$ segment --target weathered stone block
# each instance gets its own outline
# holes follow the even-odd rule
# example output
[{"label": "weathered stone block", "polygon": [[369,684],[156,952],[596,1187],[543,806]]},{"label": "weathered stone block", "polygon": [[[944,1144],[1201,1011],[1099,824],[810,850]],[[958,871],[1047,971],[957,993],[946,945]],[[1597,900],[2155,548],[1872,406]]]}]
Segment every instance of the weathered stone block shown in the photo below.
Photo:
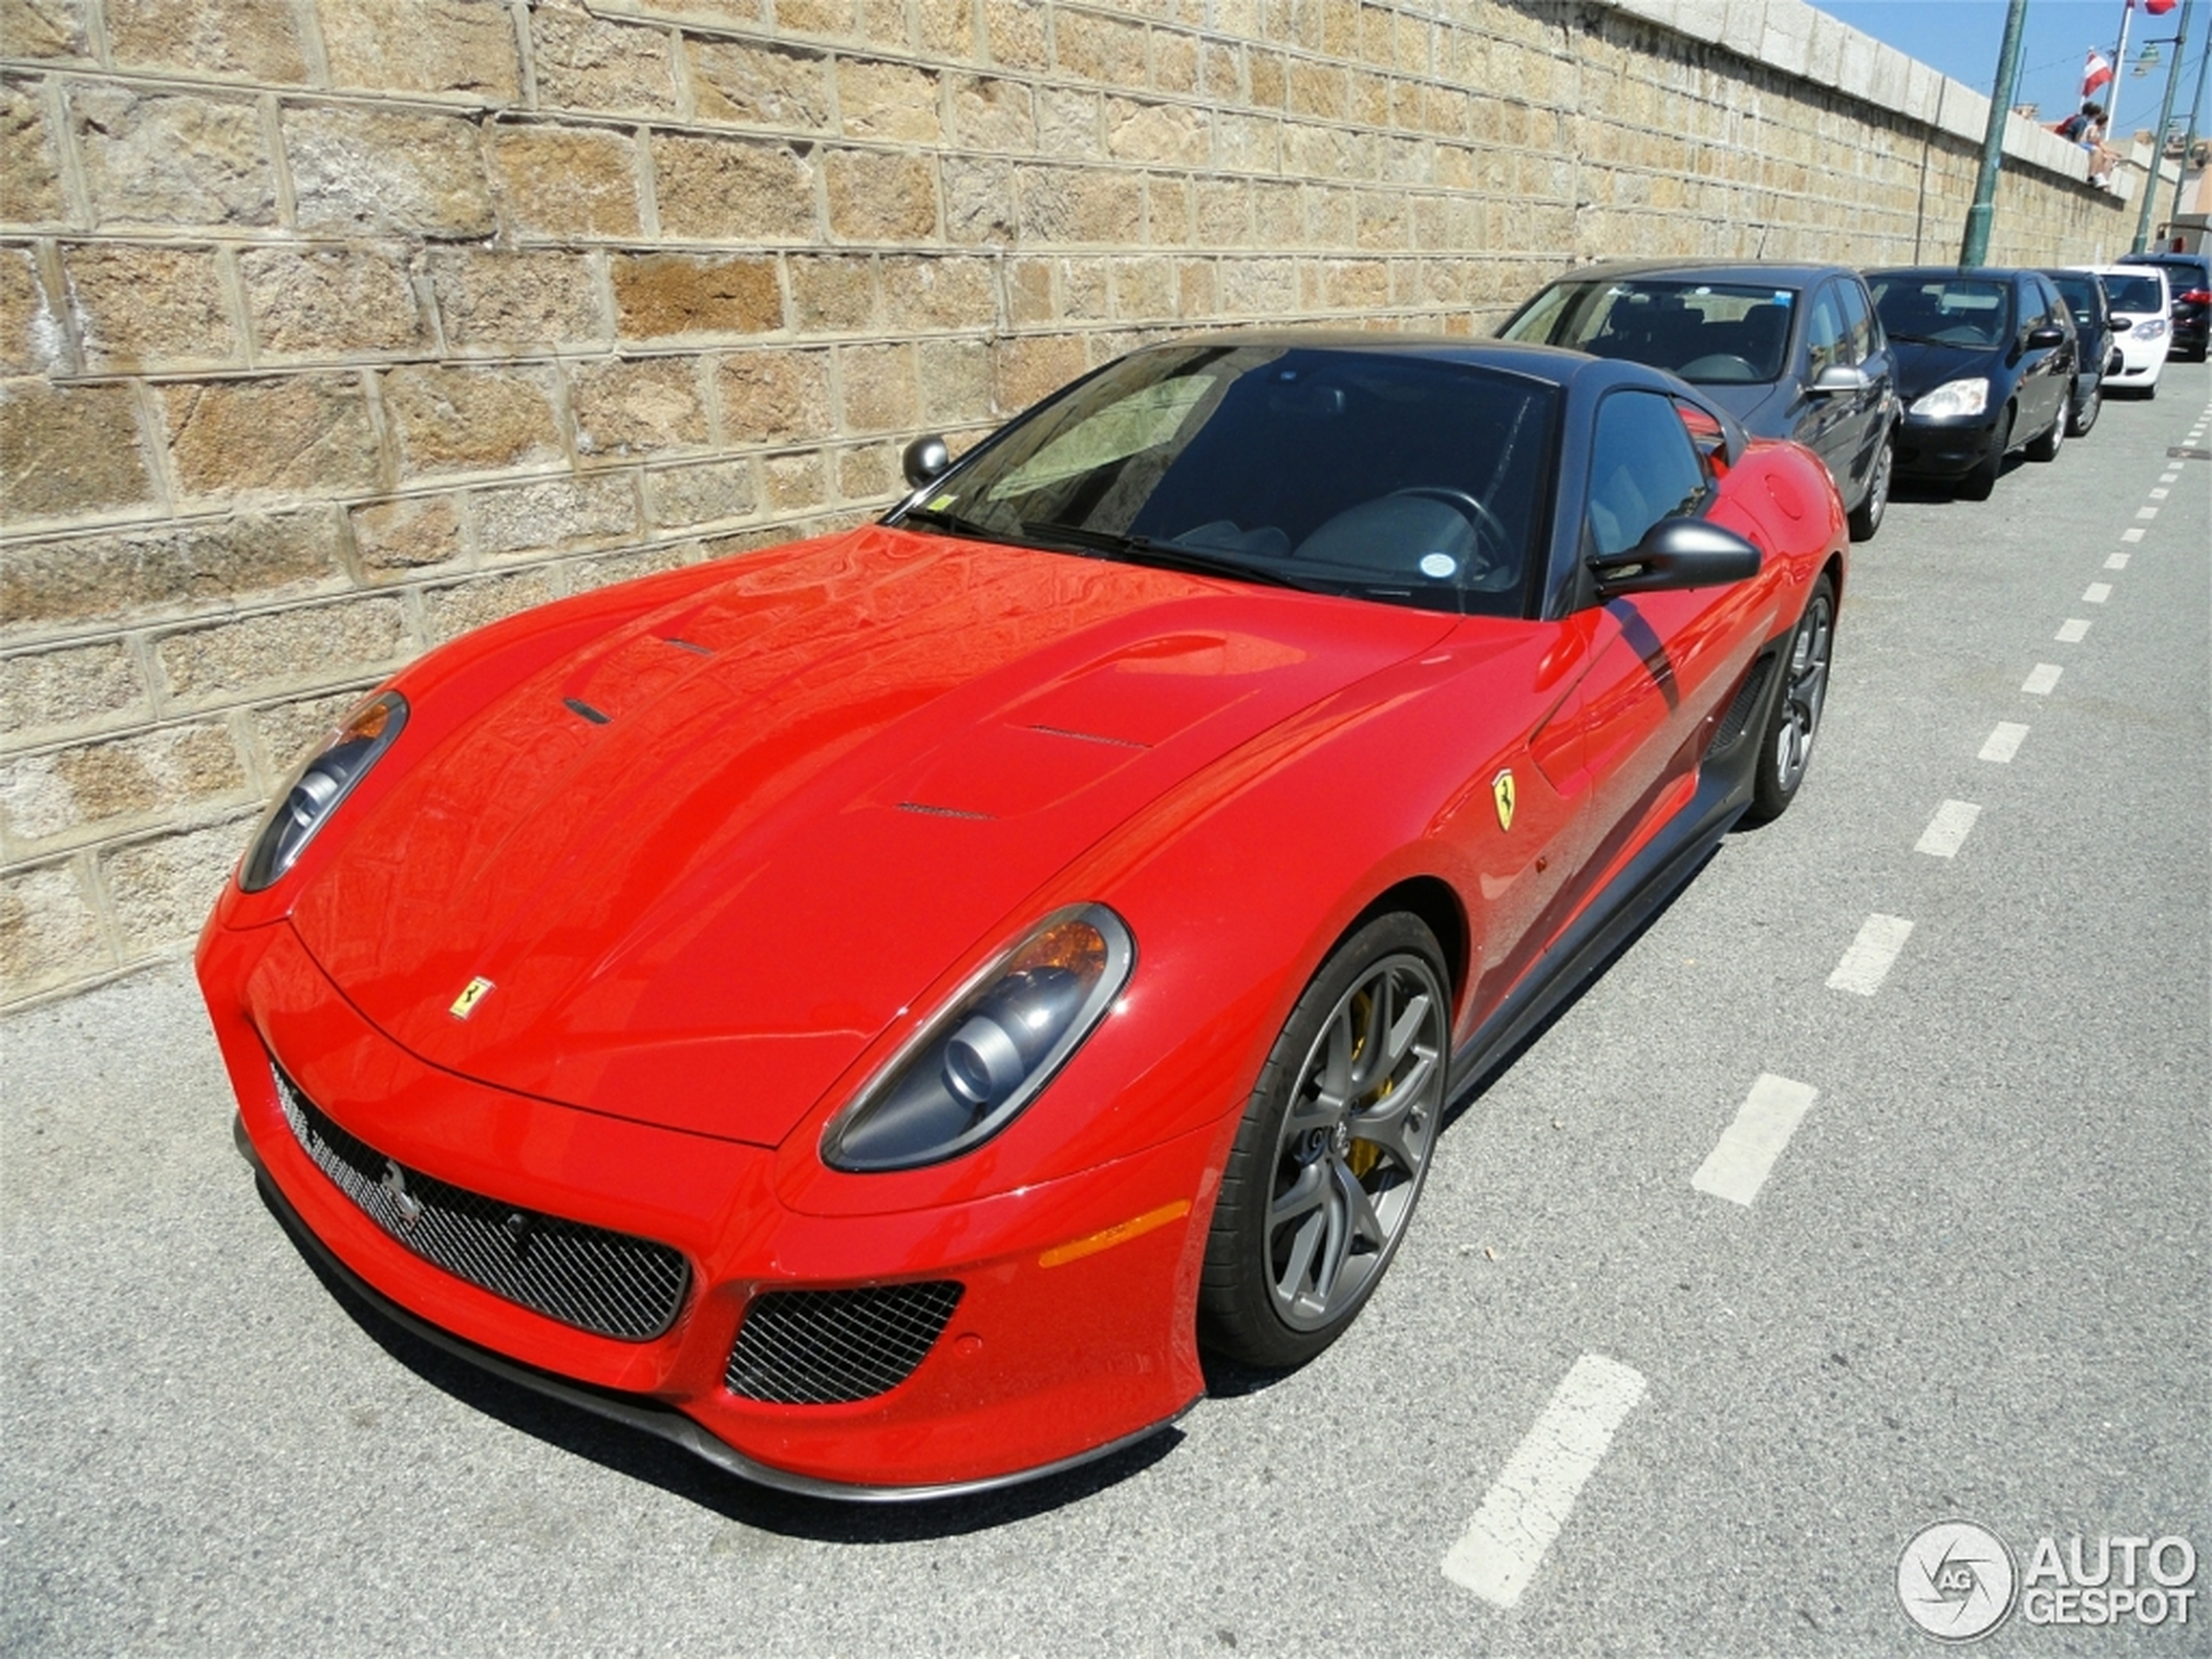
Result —
[{"label": "weathered stone block", "polygon": [[661,529],[681,529],[751,516],[759,508],[759,490],[752,460],[739,458],[687,466],[652,469],[646,475],[646,491],[651,523]]},{"label": "weathered stone block", "polygon": [[1274,52],[1253,51],[1248,55],[1247,68],[1251,86],[1251,103],[1256,110],[1269,111],[1285,111],[1288,106],[1289,60]]},{"label": "weathered stone block", "polygon": [[711,437],[705,399],[701,388],[698,360],[688,357],[658,357],[575,365],[571,369],[570,400],[579,454],[588,455],[640,455],[705,445]]},{"label": "weathered stone block", "polygon": [[994,266],[981,258],[887,258],[882,267],[885,307],[891,327],[900,332],[931,329],[988,327],[997,323],[999,310]]},{"label": "weathered stone block", "polygon": [[877,318],[873,256],[866,255],[793,256],[787,264],[796,327],[803,334],[853,332],[874,327]]},{"label": "weathered stone block", "polygon": [[1349,80],[1345,71],[1335,65],[1305,60],[1293,60],[1288,69],[1287,108],[1294,115],[1325,120],[1341,121],[1348,118],[1350,105]]},{"label": "weathered stone block", "polygon": [[1177,262],[1177,316],[1188,320],[1208,320],[1223,315],[1217,268],[1211,260],[1185,260]]},{"label": "weathered stone block", "polygon": [[80,85],[71,88],[69,105],[95,219],[98,223],[176,226],[273,224],[275,218],[274,179],[257,108],[248,100],[143,93],[115,85]]},{"label": "weathered stone block", "polygon": [[973,0],[916,0],[920,45],[928,56],[956,62],[970,62],[979,56],[978,19]]},{"label": "weathered stone block", "polygon": [[482,103],[509,104],[520,98],[520,61],[513,15],[499,0],[381,0],[367,6],[351,0],[317,0],[317,12],[333,83],[342,87],[467,96]]},{"label": "weathered stone block", "polygon": [[59,318],[47,300],[32,253],[26,247],[0,248],[0,375],[49,374],[63,369],[69,361],[68,343]]},{"label": "weathered stone block", "polygon": [[372,488],[378,474],[379,451],[361,385],[352,374],[319,374],[162,387],[168,462],[174,486],[185,496],[217,496],[249,489],[329,495]]},{"label": "weathered stone block", "polygon": [[607,336],[595,278],[584,255],[570,252],[444,251],[429,255],[429,266],[446,342],[462,350],[539,351],[599,342]]},{"label": "weathered stone block", "polygon": [[1243,46],[1234,40],[1208,39],[1199,43],[1198,84],[1196,90],[1203,93],[1217,109],[1248,104],[1250,100],[1249,79],[1245,73]]},{"label": "weathered stone block", "polygon": [[840,497],[887,505],[907,491],[899,463],[898,445],[880,443],[844,448],[835,455],[836,492]]},{"label": "weathered stone block", "polygon": [[111,969],[117,961],[75,865],[64,862],[15,871],[0,879],[0,1001],[15,1001]]},{"label": "weathered stone block", "polygon": [[944,191],[946,239],[957,246],[1005,246],[1015,238],[1015,173],[1012,164],[996,159],[977,160],[948,157],[940,163]]},{"label": "weathered stone block", "polygon": [[690,87],[697,118],[702,121],[767,125],[792,131],[820,131],[830,125],[830,60],[822,54],[785,46],[698,38],[686,43]]},{"label": "weathered stone block", "polygon": [[934,239],[937,231],[937,196],[934,170],[926,157],[873,152],[839,151],[826,158],[825,174],[832,237],[846,240],[917,242]]},{"label": "weathered stone block", "polygon": [[11,80],[0,86],[0,199],[6,219],[23,226],[63,221],[67,213],[57,154],[40,98],[31,87]]},{"label": "weathered stone block", "polygon": [[0,819],[12,840],[32,843],[127,819],[186,808],[241,792],[247,786],[247,772],[226,725],[200,723],[83,744],[0,762]]},{"label": "weathered stone block", "polygon": [[474,492],[469,500],[479,550],[488,556],[538,553],[590,545],[636,534],[639,518],[636,492],[631,475],[626,473],[557,478]]},{"label": "weathered stone block", "polygon": [[1187,175],[1148,174],[1143,182],[1145,212],[1143,240],[1156,246],[1184,246],[1191,243],[1195,195],[1191,180]]},{"label": "weathered stone block", "polygon": [[823,456],[818,452],[811,451],[802,454],[766,457],[762,464],[769,510],[776,512],[794,512],[821,505],[826,498],[826,474]]},{"label": "weathered stone block", "polygon": [[152,478],[141,449],[133,394],[129,387],[116,385],[57,387],[34,379],[0,382],[0,509],[10,522],[66,516],[136,505],[153,499]]},{"label": "weathered stone block", "polygon": [[773,142],[656,133],[651,143],[662,231],[668,238],[713,241],[813,240],[817,236],[812,166],[788,145]]},{"label": "weathered stone block", "polygon": [[1102,259],[1084,258],[1059,260],[1058,286],[1060,315],[1065,320],[1103,321],[1110,317],[1110,301],[1105,260]]},{"label": "weathered stone block", "polygon": [[705,555],[697,543],[686,543],[672,546],[626,552],[608,556],[570,561],[563,567],[569,593],[577,594],[678,569],[685,564],[698,563]]},{"label": "weathered stone block", "polygon": [[300,228],[310,233],[417,235],[433,239],[464,239],[489,236],[496,224],[474,121],[457,117],[312,107],[286,109],[282,119],[284,142],[293,179]]},{"label": "weathered stone block", "polygon": [[903,143],[938,144],[944,132],[939,111],[940,79],[934,72],[912,65],[841,58],[835,68],[842,131],[850,137]]},{"label": "weathered stone block", "polygon": [[173,948],[189,941],[215,901],[245,847],[253,819],[246,814],[225,824],[125,846],[105,853],[99,860],[101,876],[116,917],[125,961]]},{"label": "weathered stone block", "polygon": [[414,352],[427,348],[430,338],[403,256],[395,252],[358,246],[258,247],[242,251],[238,259],[251,327],[264,358],[333,358],[364,354]]},{"label": "weathered stone block", "polygon": [[63,262],[89,368],[96,372],[219,365],[237,360],[239,344],[213,252],[110,243],[65,248]]},{"label": "weathered stone block", "polygon": [[458,560],[464,554],[457,507],[450,496],[401,497],[353,506],[348,511],[354,546],[362,569],[373,578],[405,574]]},{"label": "weathered stone block", "polygon": [[775,21],[779,29],[799,33],[850,37],[856,32],[857,9],[853,0],[775,0]]},{"label": "weathered stone block", "polygon": [[1035,242],[1127,245],[1143,240],[1143,206],[1142,183],[1138,176],[1103,171],[1031,166],[1019,170],[1021,227],[1024,239]]},{"label": "weathered stone block", "polygon": [[1057,10],[1053,22],[1054,53],[1059,70],[1073,78],[1135,88],[1147,84],[1149,57],[1147,31],[1142,24],[1069,10]]},{"label": "weathered stone block", "polygon": [[1201,245],[1219,247],[1238,247],[1246,246],[1252,238],[1251,197],[1246,183],[1238,179],[1201,179],[1197,184],[1195,193],[1197,239]]},{"label": "weathered stone block", "polygon": [[132,656],[120,642],[105,642],[57,650],[17,654],[0,660],[0,732],[24,740],[61,728],[82,726],[147,711],[151,708],[147,687]]},{"label": "weathered stone block", "polygon": [[840,347],[835,354],[840,386],[843,418],[840,430],[849,434],[912,429],[919,419],[920,400],[914,355],[909,347],[902,344]]},{"label": "weathered stone block", "polygon": [[1120,259],[1111,261],[1110,278],[1114,316],[1126,320],[1166,319],[1176,315],[1174,266],[1168,258]]},{"label": "weathered stone block", "polygon": [[982,20],[986,50],[993,62],[1019,70],[1042,71],[1049,62],[1045,28],[1048,9],[1043,0],[982,0]]},{"label": "weathered stone block", "polygon": [[411,475],[494,469],[556,461],[563,455],[548,369],[407,365],[389,370],[381,382],[388,421],[395,433],[404,473]]},{"label": "weathered stone block", "polygon": [[1024,83],[995,78],[964,76],[955,78],[952,90],[953,122],[958,144],[964,149],[1025,152],[1034,148],[1036,141],[1032,93]]},{"label": "weathered stone block", "polygon": [[502,618],[540,605],[559,597],[551,575],[543,570],[531,570],[469,582],[430,591],[424,596],[425,617],[432,643],[442,643]]},{"label": "weathered stone block", "polygon": [[676,111],[673,37],[665,28],[596,19],[582,10],[557,4],[540,4],[530,10],[536,82],[540,107],[665,115]]},{"label": "weathered stone block", "polygon": [[92,57],[87,17],[89,0],[0,0],[0,38],[9,57],[37,59],[87,60]]},{"label": "weathered stone block", "polygon": [[189,521],[124,532],[17,544],[0,550],[0,609],[12,627],[109,625],[147,611],[174,607],[218,605],[307,590],[337,577],[334,524],[329,509],[314,509],[297,512]]},{"label": "weathered stone block", "polygon": [[1221,307],[1228,315],[1238,317],[1279,317],[1293,314],[1301,307],[1297,262],[1287,259],[1251,259],[1224,261],[1219,268]]},{"label": "weathered stone block", "polygon": [[253,3],[249,0],[106,0],[108,37],[117,62],[128,66],[287,84],[303,83],[308,77],[296,17],[290,6]]},{"label": "weathered stone block", "polygon": [[1035,403],[1083,373],[1087,366],[1082,341],[1078,336],[1055,335],[1019,337],[1000,341],[996,349],[995,399],[998,414],[1009,415]]},{"label": "weathered stone block", "polygon": [[1013,327],[1027,327],[1060,319],[1055,278],[1056,261],[1039,259],[1022,259],[1008,262],[1008,321]]},{"label": "weathered stone block", "polygon": [[761,352],[734,355],[724,360],[716,369],[715,387],[726,439],[732,442],[771,443],[820,440],[830,429],[829,356],[825,352],[778,353]]},{"label": "weathered stone block", "polygon": [[629,135],[597,129],[502,125],[491,129],[489,143],[493,191],[502,219],[515,235],[568,238],[623,238],[637,236],[640,226],[634,142]]},{"label": "weathered stone block", "polygon": [[1203,166],[1211,158],[1209,125],[1202,111],[1190,105],[1140,103],[1115,98],[1106,102],[1107,152],[1118,158],[1145,164]]},{"label": "weathered stone block", "polygon": [[782,297],[773,260],[678,254],[620,255],[612,261],[610,271],[620,336],[637,340],[691,334],[741,334],[772,332],[784,327]]},{"label": "weathered stone block", "polygon": [[173,632],[156,642],[156,659],[169,694],[191,705],[226,698],[261,687],[330,680],[392,666],[412,652],[402,604],[397,597],[373,597],[288,609]]}]

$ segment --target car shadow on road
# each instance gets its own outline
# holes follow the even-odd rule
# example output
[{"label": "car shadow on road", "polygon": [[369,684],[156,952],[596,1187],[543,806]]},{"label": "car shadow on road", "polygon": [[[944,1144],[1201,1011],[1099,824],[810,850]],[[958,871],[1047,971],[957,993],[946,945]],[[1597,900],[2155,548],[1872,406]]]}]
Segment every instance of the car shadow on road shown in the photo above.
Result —
[{"label": "car shadow on road", "polygon": [[324,1287],[361,1331],[393,1359],[448,1396],[513,1429],[746,1527],[815,1541],[864,1544],[920,1541],[982,1532],[1074,1504],[1136,1474],[1168,1456],[1184,1437],[1173,1425],[1079,1468],[995,1491],[948,1498],[888,1502],[811,1498],[752,1484],[651,1434],[544,1395],[480,1368],[397,1323],[297,1239],[288,1219],[256,1183],[256,1191]]}]

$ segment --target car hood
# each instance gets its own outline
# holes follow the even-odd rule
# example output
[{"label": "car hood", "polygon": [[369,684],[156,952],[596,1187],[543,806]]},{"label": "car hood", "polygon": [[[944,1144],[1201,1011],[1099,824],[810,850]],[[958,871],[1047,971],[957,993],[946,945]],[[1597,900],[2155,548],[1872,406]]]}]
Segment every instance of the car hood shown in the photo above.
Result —
[{"label": "car hood", "polygon": [[1989,347],[1967,347],[1892,340],[1891,345],[1898,394],[1907,403],[1951,381],[1979,376],[1999,380],[2006,372],[2002,356]]},{"label": "car hood", "polygon": [[[873,528],[736,562],[727,579],[622,627],[499,692],[448,738],[413,758],[388,793],[354,825],[293,906],[293,926],[346,996],[385,1033],[427,1061],[496,1085],[627,1117],[762,1144],[776,1144],[887,1024],[967,957],[1028,924],[1025,901],[1071,860],[1165,792],[1298,711],[1433,643],[1454,620],[1429,611],[1281,591],[1163,570]],[[462,1018],[455,1000],[477,979],[491,984]]]},{"label": "car hood", "polygon": [[1698,390],[1732,415],[1751,435],[1764,437],[1788,437],[1793,435],[1788,415],[1795,383],[1787,381],[1764,382],[1695,382]]}]

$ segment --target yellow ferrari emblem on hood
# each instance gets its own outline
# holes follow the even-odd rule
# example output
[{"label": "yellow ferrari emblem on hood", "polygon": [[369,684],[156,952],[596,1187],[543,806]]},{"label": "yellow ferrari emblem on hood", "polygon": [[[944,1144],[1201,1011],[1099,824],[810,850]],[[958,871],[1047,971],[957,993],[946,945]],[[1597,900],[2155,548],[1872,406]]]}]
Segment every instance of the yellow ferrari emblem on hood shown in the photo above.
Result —
[{"label": "yellow ferrari emblem on hood", "polygon": [[450,1006],[448,1011],[453,1017],[465,1021],[470,1016],[478,1002],[494,988],[494,982],[482,975],[472,979]]},{"label": "yellow ferrari emblem on hood", "polygon": [[1509,768],[1500,772],[1494,779],[1492,787],[1494,805],[1501,829],[1509,831],[1514,813],[1516,797],[1514,779]]}]

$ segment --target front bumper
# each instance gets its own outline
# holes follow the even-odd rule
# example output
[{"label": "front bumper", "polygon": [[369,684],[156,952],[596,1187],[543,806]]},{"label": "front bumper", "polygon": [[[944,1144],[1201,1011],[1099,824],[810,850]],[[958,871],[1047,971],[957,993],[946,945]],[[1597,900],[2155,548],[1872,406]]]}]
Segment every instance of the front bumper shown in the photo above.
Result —
[{"label": "front bumper", "polygon": [[[836,1218],[794,1212],[777,1198],[772,1150],[673,1131],[495,1089],[426,1065],[382,1036],[340,997],[287,924],[204,934],[199,975],[239,1103],[238,1131],[280,1215],[366,1298],[428,1339],[515,1381],[671,1440],[748,1479],[790,1491],[872,1500],[957,1494],[1050,1473],[1110,1452],[1176,1420],[1203,1393],[1191,1310],[1207,1217],[1196,1198],[1217,1152],[1215,1130],[1185,1136],[1084,1174],[1013,1193],[890,1215]],[[637,1340],[595,1333],[504,1298],[411,1250],[378,1199],[341,1190],[287,1119],[275,1064],[323,1118],[392,1163],[395,1193],[428,1181],[518,1212],[672,1248],[689,1264],[689,1283],[668,1329]],[[734,1393],[732,1355],[753,1304],[770,1293],[805,1291],[856,1297],[922,1282],[958,1284],[958,1303],[899,1381],[867,1396],[795,1405]]]},{"label": "front bumper", "polygon": [[1985,464],[2000,441],[1998,419],[1993,415],[1962,421],[1931,421],[1907,415],[1899,427],[1896,442],[1895,463],[1899,472],[1917,477],[1959,478]]}]

